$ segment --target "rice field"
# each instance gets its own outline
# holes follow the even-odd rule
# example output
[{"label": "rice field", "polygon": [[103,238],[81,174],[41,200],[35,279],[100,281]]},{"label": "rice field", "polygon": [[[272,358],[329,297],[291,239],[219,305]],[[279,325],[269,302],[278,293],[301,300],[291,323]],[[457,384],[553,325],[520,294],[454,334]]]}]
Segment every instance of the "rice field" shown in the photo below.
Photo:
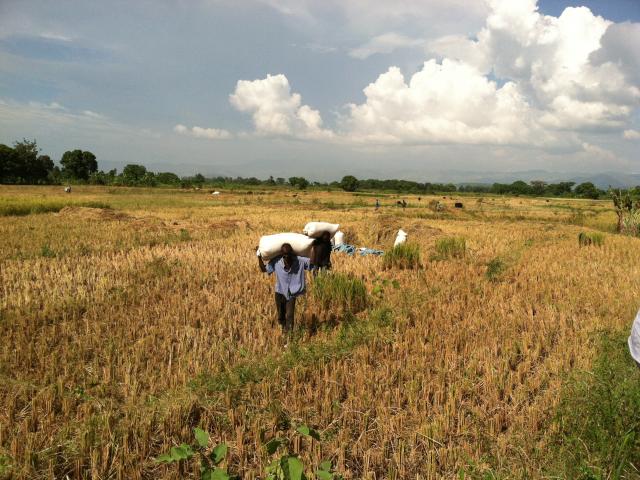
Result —
[{"label": "rice field", "polygon": [[[172,447],[192,440],[195,426],[209,432],[212,444],[225,442],[229,448],[224,467],[244,479],[261,479],[270,460],[264,445],[289,425],[309,424],[319,432],[321,441],[294,440],[291,448],[311,467],[329,459],[345,479],[528,478],[558,478],[556,413],[568,380],[575,372],[591,371],[602,332],[626,333],[636,312],[640,295],[640,239],[613,234],[616,218],[608,201],[464,196],[427,197],[380,195],[382,209],[374,210],[375,197],[340,192],[259,190],[226,192],[214,197],[206,191],[77,187],[67,196],[60,187],[0,187],[0,479],[162,479],[199,478],[198,462],[165,465],[154,460]],[[259,273],[254,247],[262,234],[300,230],[311,219],[340,223],[349,243],[390,251],[398,228],[408,231],[414,268],[395,268],[382,257],[333,254],[335,282],[320,277],[296,306],[297,340],[284,351],[273,304],[273,279]],[[580,246],[577,238],[584,232],[598,233],[602,244]],[[431,209],[432,199],[444,203],[444,211]],[[408,201],[407,209],[393,206],[400,197]]]}]

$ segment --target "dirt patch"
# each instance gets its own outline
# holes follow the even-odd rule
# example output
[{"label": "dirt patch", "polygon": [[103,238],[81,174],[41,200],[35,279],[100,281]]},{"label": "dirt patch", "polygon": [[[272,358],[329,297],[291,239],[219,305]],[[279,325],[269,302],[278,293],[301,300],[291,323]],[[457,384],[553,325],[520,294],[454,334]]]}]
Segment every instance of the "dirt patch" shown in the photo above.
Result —
[{"label": "dirt patch", "polygon": [[111,209],[99,208],[83,207],[67,206],[60,210],[56,215],[61,217],[77,219],[111,221],[120,221],[131,220],[130,216],[122,212],[116,211]]}]

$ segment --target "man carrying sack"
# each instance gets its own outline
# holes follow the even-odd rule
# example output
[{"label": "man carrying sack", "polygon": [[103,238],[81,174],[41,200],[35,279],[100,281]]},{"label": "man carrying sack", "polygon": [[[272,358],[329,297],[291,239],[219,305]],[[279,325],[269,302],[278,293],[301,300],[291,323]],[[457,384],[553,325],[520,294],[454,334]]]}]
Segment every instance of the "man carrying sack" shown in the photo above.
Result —
[{"label": "man carrying sack", "polygon": [[296,298],[305,293],[305,271],[310,270],[311,266],[309,257],[299,256],[294,253],[291,245],[285,242],[281,248],[281,254],[265,264],[259,252],[258,257],[259,267],[261,271],[270,275],[275,273],[276,277],[275,295],[275,299],[278,315],[278,321],[282,328],[285,335],[285,342],[292,332],[294,325],[295,306]]}]

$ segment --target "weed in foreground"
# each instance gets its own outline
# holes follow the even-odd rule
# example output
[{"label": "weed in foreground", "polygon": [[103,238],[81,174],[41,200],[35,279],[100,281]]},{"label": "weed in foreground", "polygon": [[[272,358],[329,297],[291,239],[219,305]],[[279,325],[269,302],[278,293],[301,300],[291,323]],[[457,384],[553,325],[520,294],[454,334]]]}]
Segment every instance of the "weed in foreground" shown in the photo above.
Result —
[{"label": "weed in foreground", "polygon": [[[294,437],[300,437],[309,441],[314,440],[320,442],[321,438],[320,434],[317,430],[301,423],[293,432],[283,432],[283,435],[276,436],[264,444],[264,449],[270,460],[265,469],[265,480],[306,480],[308,471],[298,453],[294,453],[292,448],[295,443],[301,443]],[[239,480],[239,476],[229,474],[228,469],[220,466],[226,458],[228,449],[226,443],[217,444],[213,449],[209,451],[210,436],[207,432],[199,428],[194,428],[195,444],[182,444],[171,448],[169,453],[158,456],[156,462],[169,464],[198,459],[200,464],[200,480]],[[319,480],[342,480],[343,476],[335,472],[331,461],[327,460],[321,462],[315,471],[315,478]],[[284,429],[289,430],[292,425],[287,425]]]},{"label": "weed in foreground", "polygon": [[420,267],[420,249],[418,245],[409,243],[405,243],[397,246],[383,255],[383,268],[388,269],[394,268],[401,269],[415,269]]},{"label": "weed in foreground", "polygon": [[226,469],[219,466],[225,458],[228,450],[226,443],[217,444],[210,452],[207,452],[209,444],[209,434],[200,428],[194,428],[194,435],[196,443],[192,445],[186,444],[182,444],[171,448],[169,453],[161,455],[155,459],[157,462],[170,464],[186,460],[190,460],[195,457],[199,458],[200,462],[200,476],[201,480],[226,480],[237,479],[240,477],[230,476]]}]

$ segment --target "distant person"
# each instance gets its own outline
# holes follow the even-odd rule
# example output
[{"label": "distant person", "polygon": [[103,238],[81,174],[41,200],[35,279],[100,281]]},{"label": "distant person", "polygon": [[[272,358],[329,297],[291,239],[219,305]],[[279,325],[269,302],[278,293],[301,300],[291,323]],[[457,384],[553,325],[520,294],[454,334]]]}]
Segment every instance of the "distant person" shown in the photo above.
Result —
[{"label": "distant person", "polygon": [[630,335],[628,339],[628,345],[630,354],[638,366],[640,367],[640,310],[636,316],[633,323]]},{"label": "distant person", "polygon": [[329,232],[325,230],[320,237],[313,241],[310,262],[315,276],[319,270],[331,270],[331,253],[332,251],[331,236]]},{"label": "distant person", "polygon": [[378,210],[380,208],[380,204],[379,199],[376,199],[375,206],[375,210]]},{"label": "distant person", "polygon": [[270,260],[266,266],[263,260],[258,253],[259,267],[261,271],[270,275],[276,273],[275,300],[278,317],[278,321],[282,328],[285,338],[285,347],[294,327],[295,306],[296,298],[305,293],[305,271],[310,270],[311,266],[310,258],[306,257],[295,255],[290,244],[286,243],[281,246],[281,255]]}]

